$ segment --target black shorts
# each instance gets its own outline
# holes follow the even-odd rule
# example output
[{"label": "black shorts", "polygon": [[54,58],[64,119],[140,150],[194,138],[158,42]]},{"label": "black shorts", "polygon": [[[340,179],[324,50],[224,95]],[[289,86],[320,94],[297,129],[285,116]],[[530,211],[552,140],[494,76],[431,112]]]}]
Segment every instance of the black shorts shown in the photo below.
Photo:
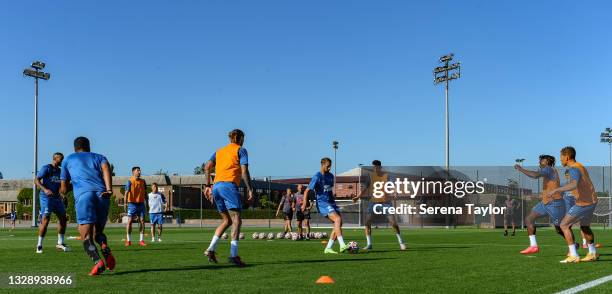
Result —
[{"label": "black shorts", "polygon": [[283,212],[284,214],[284,219],[287,220],[292,220],[293,216],[293,212],[291,211],[289,212]]},{"label": "black shorts", "polygon": [[311,218],[310,211],[303,212],[301,211],[297,211],[296,214],[296,220],[299,221],[304,221],[302,220],[306,219],[310,220]]}]

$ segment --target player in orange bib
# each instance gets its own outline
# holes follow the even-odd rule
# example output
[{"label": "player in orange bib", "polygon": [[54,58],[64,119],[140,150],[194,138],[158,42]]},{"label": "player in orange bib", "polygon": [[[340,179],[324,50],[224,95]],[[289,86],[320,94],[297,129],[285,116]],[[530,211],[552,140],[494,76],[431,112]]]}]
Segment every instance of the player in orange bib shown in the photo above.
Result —
[{"label": "player in orange bib", "polygon": [[125,186],[124,201],[127,205],[127,209],[128,221],[126,227],[126,237],[125,246],[131,246],[131,241],[132,223],[134,218],[138,218],[139,228],[139,246],[146,246],[144,239],[144,235],[145,225],[144,221],[145,209],[146,181],[141,178],[141,168],[136,166],[132,168],[132,176],[127,182]]},{"label": "player in orange bib", "polygon": [[[570,180],[567,184],[554,190],[548,192],[548,194],[570,191],[576,201],[574,206],[570,208],[561,223],[561,228],[564,233],[566,241],[570,251],[569,257],[559,262],[564,263],[593,262],[599,258],[594,240],[594,234],[590,227],[591,220],[598,201],[595,190],[587,170],[581,163],[576,162],[576,150],[570,146],[566,146],[561,151],[561,162],[563,166],[569,168]],[[571,230],[571,226],[576,223],[580,223],[580,228],[584,236],[587,241],[588,253],[584,258],[580,259],[576,249],[574,238]]]}]

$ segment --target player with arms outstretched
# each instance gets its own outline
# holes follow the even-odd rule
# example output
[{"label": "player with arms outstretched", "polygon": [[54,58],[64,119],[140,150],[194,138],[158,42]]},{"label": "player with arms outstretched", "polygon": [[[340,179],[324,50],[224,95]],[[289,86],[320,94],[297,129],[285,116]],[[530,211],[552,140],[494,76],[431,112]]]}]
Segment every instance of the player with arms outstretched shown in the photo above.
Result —
[{"label": "player with arms outstretched", "polygon": [[65,195],[68,190],[69,182],[73,187],[78,228],[85,252],[95,264],[88,275],[98,275],[105,271],[105,262],[101,260],[95,242],[99,244],[109,270],[114,270],[116,262],[108,245],[104,230],[108,215],[112,185],[110,164],[104,156],[90,151],[90,141],[84,137],[79,137],[74,140],[74,153],[70,155],[63,161],[60,178],[61,182],[60,194]]},{"label": "player with arms outstretched", "polygon": [[[229,132],[230,143],[214,152],[204,167],[206,178],[206,187],[204,191],[204,196],[215,204],[223,222],[216,228],[215,233],[208,248],[204,253],[210,262],[217,263],[216,254],[216,248],[219,240],[227,228],[231,226],[230,256],[228,261],[240,267],[247,266],[238,255],[238,245],[241,226],[242,222],[241,217],[242,203],[239,188],[242,179],[246,187],[248,195],[247,201],[251,201],[253,197],[253,190],[248,165],[248,154],[246,149],[242,147],[244,143],[245,136],[243,131],[236,129]],[[214,185],[211,185],[211,178],[213,170],[215,171]]]},{"label": "player with arms outstretched", "polygon": [[335,180],[334,175],[330,172],[332,160],[326,157],[321,159],[321,164],[320,171],[313,176],[307,188],[304,193],[304,201],[301,207],[302,212],[307,211],[308,193],[311,189],[315,192],[317,209],[320,214],[330,220],[333,224],[333,230],[330,236],[330,238],[324,251],[325,254],[335,254],[339,253],[332,249],[335,241],[338,240],[341,254],[342,253],[346,252],[348,248],[343,239],[342,230],[342,219],[340,211],[335,202],[334,192],[333,189]]}]

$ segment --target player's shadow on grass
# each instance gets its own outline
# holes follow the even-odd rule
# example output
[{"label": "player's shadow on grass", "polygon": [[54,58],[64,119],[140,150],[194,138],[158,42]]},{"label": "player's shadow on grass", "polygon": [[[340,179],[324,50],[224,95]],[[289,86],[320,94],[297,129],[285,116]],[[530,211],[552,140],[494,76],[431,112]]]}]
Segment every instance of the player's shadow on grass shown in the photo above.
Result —
[{"label": "player's shadow on grass", "polygon": [[364,254],[372,254],[394,252],[404,252],[408,253],[410,252],[429,251],[433,251],[459,249],[471,249],[474,247],[466,246],[432,246],[428,247],[413,247],[409,248],[406,250],[395,249],[391,250],[374,250],[365,252]]},{"label": "player's shadow on grass", "polygon": [[337,259],[329,259],[321,260],[323,259],[301,260],[291,260],[274,262],[258,263],[263,265],[264,263],[265,265],[272,264],[285,264],[308,263],[316,263],[339,262],[361,262],[365,261],[386,260],[392,260],[396,258],[339,258]]},{"label": "player's shadow on grass", "polygon": [[[118,271],[113,274],[116,275],[121,275],[132,274],[143,273],[154,272],[175,271],[198,270],[217,270],[229,268],[236,268],[236,266],[231,264],[223,265],[216,265],[210,264],[212,265],[206,265],[186,266],[171,268],[152,268],[135,270],[127,271]],[[253,265],[247,265],[244,267],[250,267]]]}]

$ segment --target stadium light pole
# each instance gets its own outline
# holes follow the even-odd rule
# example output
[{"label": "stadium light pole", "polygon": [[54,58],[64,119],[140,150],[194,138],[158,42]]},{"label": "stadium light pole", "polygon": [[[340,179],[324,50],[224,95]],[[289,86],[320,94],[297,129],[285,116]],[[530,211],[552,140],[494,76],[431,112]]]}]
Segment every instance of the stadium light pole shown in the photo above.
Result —
[{"label": "stadium light pole", "polygon": [[334,196],[336,196],[337,193],[336,188],[337,170],[337,163],[336,161],[337,157],[337,153],[339,142],[337,141],[333,141],[332,144],[333,150],[334,148],[334,184],[333,188],[334,192]]},{"label": "stadium light pole", "polygon": [[450,54],[443,56],[439,58],[439,62],[443,64],[443,66],[439,66],[434,68],[433,72],[434,76],[434,84],[437,85],[443,83],[445,84],[445,164],[447,172],[449,172],[450,160],[450,153],[449,149],[450,141],[449,136],[450,131],[449,120],[449,81],[460,78],[461,74],[459,62],[455,63],[450,63],[455,55],[451,53]]},{"label": "stadium light pole", "polygon": [[[608,193],[608,197],[610,197],[608,200],[608,205],[611,212],[612,210],[612,193],[609,192],[612,191],[612,128],[607,127],[601,134],[600,137],[600,142],[603,143],[607,143],[609,146],[609,180]],[[608,215],[608,226],[612,228],[612,215]]]},{"label": "stadium light pole", "polygon": [[38,162],[38,88],[38,84],[39,79],[48,80],[50,79],[50,74],[42,71],[45,67],[45,63],[38,61],[34,61],[29,68],[24,69],[23,75],[34,78],[35,82],[34,109],[34,151],[33,174],[33,183],[32,212],[32,227],[37,227],[36,201],[37,191],[35,182],[37,174]]},{"label": "stadium light pole", "polygon": [[[518,188],[519,196],[521,200],[521,229],[524,229],[524,199],[522,191],[522,176],[520,172],[519,173],[519,177]],[[525,160],[524,158],[519,158],[514,161],[522,167]]]}]

